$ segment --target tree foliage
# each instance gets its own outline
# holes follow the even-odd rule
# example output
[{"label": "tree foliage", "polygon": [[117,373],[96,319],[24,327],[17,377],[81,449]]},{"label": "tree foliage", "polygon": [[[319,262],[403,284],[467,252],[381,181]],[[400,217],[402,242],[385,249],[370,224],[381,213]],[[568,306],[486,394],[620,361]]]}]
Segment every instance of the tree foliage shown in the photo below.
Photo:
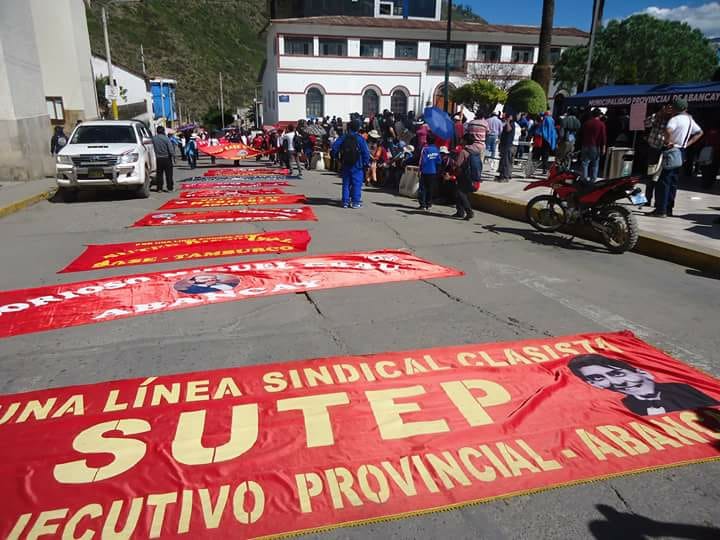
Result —
[{"label": "tree foliage", "polygon": [[[487,20],[475,13],[470,6],[454,3],[453,6],[453,21],[465,21],[472,22],[487,23]],[[448,3],[447,0],[443,0],[441,11],[441,20],[447,20]]]},{"label": "tree foliage", "polygon": [[537,82],[530,80],[522,80],[517,83],[509,90],[505,106],[506,110],[510,109],[514,113],[526,112],[530,114],[539,114],[543,112],[547,109],[547,98],[543,89]]},{"label": "tree foliage", "polygon": [[[95,78],[95,86],[98,103],[100,109],[101,117],[106,118],[110,116],[111,112],[111,102],[105,98],[105,87],[110,84],[109,76],[99,76]],[[118,88],[120,100],[123,102],[127,102],[127,89],[120,85]],[[122,103],[118,103],[119,106]]]},{"label": "tree foliage", "polygon": [[[719,62],[710,44],[701,32],[682,22],[661,20],[647,15],[635,15],[621,21],[613,20],[598,30],[594,46],[590,79],[590,87],[608,84],[653,84],[710,80]],[[584,80],[587,58],[587,46],[569,48],[564,51],[554,70],[554,80],[566,89],[581,88]]]},{"label": "tree foliage", "polygon": [[507,93],[492,82],[487,80],[476,80],[459,87],[452,91],[452,100],[457,103],[461,103],[473,110],[480,108],[484,110],[492,110],[499,103],[504,103],[507,98]]}]

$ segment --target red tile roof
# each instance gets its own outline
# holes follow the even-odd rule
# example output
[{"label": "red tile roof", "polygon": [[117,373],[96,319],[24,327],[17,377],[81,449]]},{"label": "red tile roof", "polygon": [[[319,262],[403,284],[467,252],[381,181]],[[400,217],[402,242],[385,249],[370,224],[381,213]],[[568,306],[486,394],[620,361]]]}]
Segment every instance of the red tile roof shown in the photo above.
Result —
[{"label": "red tile roof", "polygon": [[[287,24],[295,24],[341,26],[414,29],[435,30],[445,30],[447,26],[446,21],[403,19],[375,17],[325,16],[315,17],[296,18],[286,19],[273,19],[272,23]],[[459,21],[452,24],[452,29],[456,31],[481,32],[494,32],[524,34],[539,34],[541,28],[530,26],[504,25],[487,24],[476,22]],[[568,36],[585,38],[590,37],[588,33],[579,29],[571,27],[557,27],[553,29],[553,36]]]}]

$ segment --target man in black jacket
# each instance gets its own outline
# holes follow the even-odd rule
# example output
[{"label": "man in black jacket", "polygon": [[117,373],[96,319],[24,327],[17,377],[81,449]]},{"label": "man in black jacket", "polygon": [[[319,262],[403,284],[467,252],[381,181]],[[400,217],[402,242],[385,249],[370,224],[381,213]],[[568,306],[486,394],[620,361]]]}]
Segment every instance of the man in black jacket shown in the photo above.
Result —
[{"label": "man in black jacket", "polygon": [[635,414],[642,416],[665,414],[671,412],[720,405],[717,400],[684,383],[656,383],[652,374],[622,361],[597,354],[575,356],[568,364],[569,369],[583,381],[597,388],[614,391],[626,395],[622,402],[625,407]]}]

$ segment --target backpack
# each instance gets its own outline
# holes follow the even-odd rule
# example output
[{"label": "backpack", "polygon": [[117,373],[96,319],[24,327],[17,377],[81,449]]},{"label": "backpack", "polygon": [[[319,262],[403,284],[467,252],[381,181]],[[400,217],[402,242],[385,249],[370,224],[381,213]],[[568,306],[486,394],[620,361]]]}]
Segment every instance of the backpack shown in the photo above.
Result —
[{"label": "backpack", "polygon": [[299,153],[303,151],[303,141],[302,137],[298,134],[296,134],[293,140],[293,147],[294,151]]},{"label": "backpack", "polygon": [[347,134],[344,139],[340,147],[342,167],[346,168],[353,167],[360,159],[360,153],[357,138],[354,134]]},{"label": "backpack", "polygon": [[465,176],[471,183],[473,191],[478,191],[482,180],[482,161],[479,153],[469,152],[469,155],[463,164],[464,170],[463,172]]}]

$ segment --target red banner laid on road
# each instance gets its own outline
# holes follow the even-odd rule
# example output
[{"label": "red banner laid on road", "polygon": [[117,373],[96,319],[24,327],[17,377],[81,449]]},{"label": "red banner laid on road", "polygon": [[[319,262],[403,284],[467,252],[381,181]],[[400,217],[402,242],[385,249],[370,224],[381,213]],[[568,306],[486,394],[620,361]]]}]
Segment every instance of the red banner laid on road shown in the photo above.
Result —
[{"label": "red banner laid on road", "polygon": [[311,207],[304,206],[299,208],[289,208],[259,209],[249,208],[241,210],[212,211],[204,212],[155,212],[145,216],[133,224],[132,227],[151,226],[163,226],[209,224],[266,221],[318,221]]},{"label": "red banner laid on road", "polygon": [[583,335],[299,361],[59,388],[0,397],[0,470],[6,495],[0,508],[0,535],[17,540],[47,535],[59,538],[101,538],[112,532],[124,538],[246,538],[315,531],[334,526],[371,522],[424,513],[570,484],[670,466],[718,459],[720,383],[626,333]]},{"label": "red banner laid on road", "polygon": [[184,199],[207,198],[230,198],[248,196],[285,194],[285,190],[278,188],[266,188],[262,189],[246,189],[242,190],[232,189],[217,189],[195,190],[188,190],[180,192],[180,197]]},{"label": "red banner laid on road", "polygon": [[256,167],[258,168],[222,168],[210,169],[204,172],[203,176],[207,177],[226,176],[251,176],[274,175],[289,175],[291,170],[284,168]]},{"label": "red banner laid on road", "polygon": [[21,334],[101,322],[134,316],[257,297],[359,285],[458,276],[463,274],[454,269],[434,264],[402,251],[383,251],[335,254],[280,260],[241,263],[228,265],[120,276],[99,280],[0,292],[0,338]]},{"label": "red banner laid on road", "polygon": [[196,237],[158,240],[117,244],[89,245],[82,254],[59,273],[83,271],[139,265],[184,261],[192,261],[197,259],[278,253],[285,253],[305,251],[310,240],[310,234],[305,230],[293,230],[259,233]]},{"label": "red banner laid on road", "polygon": [[[254,182],[238,181],[228,181],[224,180],[220,182],[215,181],[197,182],[185,183],[180,186],[181,190],[206,189],[253,189],[269,187],[288,187],[293,185],[285,181],[258,181]],[[208,180],[212,180],[210,177]]]},{"label": "red banner laid on road", "polygon": [[279,149],[275,148],[264,150],[258,150],[242,143],[222,142],[217,145],[198,145],[198,150],[203,153],[212,156],[230,160],[243,160],[276,153]]},{"label": "red banner laid on road", "polygon": [[304,203],[306,199],[304,195],[296,194],[284,194],[286,195],[253,196],[218,198],[210,198],[191,200],[178,198],[170,200],[160,207],[159,210],[172,209],[189,209],[208,208],[238,206],[255,206],[283,204],[297,204]]}]

